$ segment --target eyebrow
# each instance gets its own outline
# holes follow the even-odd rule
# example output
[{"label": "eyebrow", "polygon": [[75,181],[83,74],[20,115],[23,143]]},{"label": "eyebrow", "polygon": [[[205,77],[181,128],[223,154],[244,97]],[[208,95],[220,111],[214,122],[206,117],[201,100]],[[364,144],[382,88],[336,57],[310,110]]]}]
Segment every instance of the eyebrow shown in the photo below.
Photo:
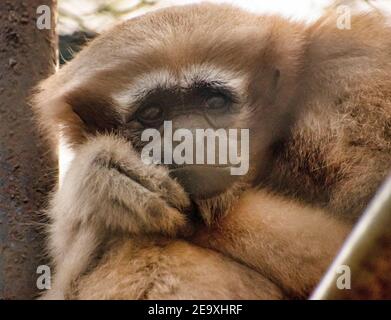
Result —
[{"label": "eyebrow", "polygon": [[193,65],[183,70],[179,76],[172,73],[166,69],[160,69],[141,74],[133,79],[129,85],[128,89],[113,93],[113,98],[124,113],[128,109],[130,105],[135,104],[152,96],[156,93],[161,93],[165,92],[173,93],[196,87],[203,88],[223,94],[228,97],[233,101],[240,101],[242,96],[246,94],[247,79],[244,75],[233,71],[222,69],[212,65],[204,64],[199,65]]},{"label": "eyebrow", "polygon": [[226,83],[222,81],[217,80],[215,81],[207,81],[203,80],[201,81],[197,81],[193,82],[189,88],[190,89],[204,89],[209,90],[213,93],[222,94],[229,98],[233,102],[239,102],[239,96],[235,89]]},{"label": "eyebrow", "polygon": [[136,103],[142,104],[142,102],[152,98],[157,95],[165,94],[172,94],[174,95],[183,92],[190,92],[198,89],[202,89],[210,91],[211,93],[220,94],[224,95],[229,98],[232,102],[237,103],[239,102],[239,96],[235,89],[230,86],[226,83],[218,80],[214,81],[200,80],[199,81],[195,81],[190,84],[186,86],[174,85],[169,86],[159,85],[153,88],[149,88],[148,90],[144,90],[134,95]]}]

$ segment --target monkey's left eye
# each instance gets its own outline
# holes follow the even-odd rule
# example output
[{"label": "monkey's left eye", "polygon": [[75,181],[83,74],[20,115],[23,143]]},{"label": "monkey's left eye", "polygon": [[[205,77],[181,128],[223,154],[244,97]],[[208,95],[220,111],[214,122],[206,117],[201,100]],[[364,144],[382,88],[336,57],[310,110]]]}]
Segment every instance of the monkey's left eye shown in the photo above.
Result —
[{"label": "monkey's left eye", "polygon": [[221,110],[226,108],[227,107],[228,107],[229,102],[227,98],[225,96],[221,95],[214,95],[212,96],[207,98],[206,102],[206,106],[208,109],[217,110]]},{"label": "monkey's left eye", "polygon": [[148,124],[152,124],[158,122],[162,120],[164,115],[164,112],[162,108],[158,106],[148,106],[150,107],[145,107],[137,111],[137,118],[143,123]]}]

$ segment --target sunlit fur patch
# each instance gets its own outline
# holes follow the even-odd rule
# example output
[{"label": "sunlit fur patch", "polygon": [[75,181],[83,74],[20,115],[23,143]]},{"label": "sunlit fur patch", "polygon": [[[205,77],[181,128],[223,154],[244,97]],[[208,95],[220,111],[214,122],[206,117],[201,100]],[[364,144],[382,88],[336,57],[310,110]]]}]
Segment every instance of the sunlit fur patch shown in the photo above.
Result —
[{"label": "sunlit fur patch", "polygon": [[168,89],[173,87],[177,85],[174,74],[170,73],[170,71],[163,69],[152,71],[152,72],[142,74],[131,81],[128,89],[113,94],[113,99],[117,104],[121,110],[127,111],[130,105],[141,99],[147,95],[150,91],[157,89]]},{"label": "sunlit fur patch", "polygon": [[[68,170],[71,163],[75,156],[75,151],[70,147],[65,138],[63,134],[61,133],[60,134],[58,148],[58,155],[59,177],[59,186],[60,188],[63,183],[65,175]],[[59,129],[60,133],[62,130],[61,125]]]}]

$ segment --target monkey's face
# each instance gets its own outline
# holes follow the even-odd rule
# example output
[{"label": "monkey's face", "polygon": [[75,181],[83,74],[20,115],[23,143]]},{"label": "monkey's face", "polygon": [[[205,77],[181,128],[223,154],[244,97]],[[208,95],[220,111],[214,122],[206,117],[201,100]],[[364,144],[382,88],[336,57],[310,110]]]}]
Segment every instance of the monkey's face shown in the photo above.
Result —
[{"label": "monkey's face", "polygon": [[143,161],[155,162],[168,168],[172,177],[178,180],[201,210],[219,212],[226,211],[232,199],[262,171],[267,163],[268,151],[273,142],[281,138],[292,113],[290,102],[294,96],[300,44],[284,42],[283,36],[275,37],[283,26],[283,21],[276,18],[262,18],[225,6],[202,5],[172,8],[143,16],[124,23],[96,39],[46,85],[46,92],[52,91],[51,101],[60,106],[53,119],[56,125],[60,124],[65,141],[74,145],[82,143],[86,137],[109,132],[126,138],[140,154]]},{"label": "monkey's face", "polygon": [[[105,103],[94,100],[85,101],[87,92],[83,90],[83,96],[69,96],[67,101],[72,107],[73,112],[82,120],[86,133],[92,135],[109,132],[127,139],[140,156],[141,161],[148,164],[166,166],[171,176],[180,183],[193,201],[200,208],[207,205],[202,214],[205,218],[211,210],[215,213],[225,211],[232,200],[247,184],[255,168],[250,169],[250,133],[254,130],[251,116],[253,112],[246,90],[247,85],[245,77],[231,70],[207,63],[177,65],[175,69],[170,67],[168,58],[158,69],[146,70],[130,80],[125,88],[116,89],[107,97],[98,98]],[[98,115],[86,106],[96,106],[98,102],[100,110]],[[225,204],[214,209],[208,208],[215,203]],[[87,99],[97,99],[95,95]]]}]

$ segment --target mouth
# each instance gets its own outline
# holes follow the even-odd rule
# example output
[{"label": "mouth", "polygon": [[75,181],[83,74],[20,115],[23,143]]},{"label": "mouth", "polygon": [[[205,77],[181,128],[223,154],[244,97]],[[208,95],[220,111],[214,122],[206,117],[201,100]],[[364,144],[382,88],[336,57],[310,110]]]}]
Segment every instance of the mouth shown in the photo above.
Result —
[{"label": "mouth", "polygon": [[217,196],[223,193],[233,185],[240,177],[231,174],[231,166],[227,165],[184,165],[180,166],[171,167],[170,172],[170,176],[176,179],[190,196],[193,200],[206,200]]}]

